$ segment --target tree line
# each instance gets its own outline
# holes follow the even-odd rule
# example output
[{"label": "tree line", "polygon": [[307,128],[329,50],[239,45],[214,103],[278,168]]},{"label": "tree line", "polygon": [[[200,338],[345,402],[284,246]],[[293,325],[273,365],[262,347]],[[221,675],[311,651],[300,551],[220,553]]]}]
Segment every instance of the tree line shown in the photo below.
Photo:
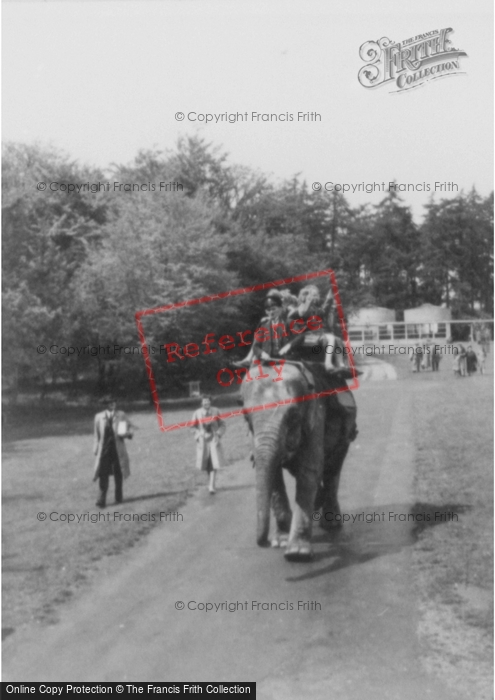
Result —
[{"label": "tree line", "polygon": [[[23,390],[99,393],[110,390],[138,396],[148,391],[143,358],[138,355],[67,355],[36,351],[40,347],[140,346],[134,316],[137,311],[328,268],[335,270],[346,315],[363,305],[374,304],[396,310],[399,321],[404,310],[426,302],[450,306],[454,318],[493,318],[493,193],[484,199],[474,190],[452,198],[425,202],[425,217],[419,226],[396,191],[389,192],[379,204],[351,207],[342,193],[313,192],[299,176],[277,184],[260,172],[230,163],[222,150],[196,137],[183,137],[172,151],[141,151],[130,165],[113,165],[111,177],[98,169],[84,167],[58,151],[38,145],[7,143],[3,150],[3,347],[6,390],[13,399]],[[262,299],[248,295],[228,300],[220,314],[213,304],[156,315],[146,322],[147,342],[158,347],[167,338],[186,343],[195,334],[243,330],[255,326],[262,313]],[[157,379],[173,393],[182,393],[187,382],[202,377],[202,360],[192,363],[156,364]],[[114,191],[112,186],[93,192],[84,187],[69,194],[63,185],[114,182],[127,183],[181,182],[183,191]]]}]

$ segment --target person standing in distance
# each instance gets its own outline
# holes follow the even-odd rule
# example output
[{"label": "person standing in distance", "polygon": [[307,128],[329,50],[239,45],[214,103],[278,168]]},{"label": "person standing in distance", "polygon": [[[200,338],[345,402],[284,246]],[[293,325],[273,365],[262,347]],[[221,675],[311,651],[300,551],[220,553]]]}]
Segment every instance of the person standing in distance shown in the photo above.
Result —
[{"label": "person standing in distance", "polygon": [[[225,431],[225,423],[219,418],[220,412],[217,408],[212,406],[211,396],[203,396],[201,407],[195,411],[192,417],[194,434],[196,442],[196,465],[199,470],[206,471],[209,476],[209,491],[212,496],[215,492],[216,473],[224,464],[224,460],[222,447],[220,441]],[[212,417],[212,421],[202,422],[203,419]]]},{"label": "person standing in distance", "polygon": [[133,438],[132,425],[123,411],[118,411],[116,401],[111,397],[107,397],[102,401],[106,408],[95,416],[94,425],[94,453],[96,457],[93,481],[99,480],[99,495],[95,505],[101,508],[105,507],[110,475],[114,477],[115,485],[115,500],[119,505],[123,500],[123,480],[130,476],[129,459],[124,440]]}]

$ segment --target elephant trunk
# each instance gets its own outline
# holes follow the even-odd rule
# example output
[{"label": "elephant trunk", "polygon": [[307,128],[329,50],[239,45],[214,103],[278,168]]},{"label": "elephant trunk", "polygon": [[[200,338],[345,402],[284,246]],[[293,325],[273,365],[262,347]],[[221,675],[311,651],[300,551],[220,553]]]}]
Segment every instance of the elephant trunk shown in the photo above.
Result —
[{"label": "elephant trunk", "polygon": [[256,440],[255,458],[256,468],[256,489],[257,511],[257,544],[260,546],[268,546],[269,542],[268,539],[270,520],[270,513],[271,499],[276,472],[280,467],[280,463],[278,451],[278,437],[276,434],[269,436],[266,435]]}]

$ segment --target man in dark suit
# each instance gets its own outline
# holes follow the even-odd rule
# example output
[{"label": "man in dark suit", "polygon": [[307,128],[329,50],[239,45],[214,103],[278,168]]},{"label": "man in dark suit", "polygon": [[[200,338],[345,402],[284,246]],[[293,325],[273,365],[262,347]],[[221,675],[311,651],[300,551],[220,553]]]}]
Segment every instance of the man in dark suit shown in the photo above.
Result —
[{"label": "man in dark suit", "polygon": [[130,475],[129,460],[124,440],[126,438],[132,439],[132,427],[124,412],[117,411],[116,402],[112,397],[106,397],[103,401],[106,407],[104,411],[96,414],[94,426],[94,453],[96,457],[93,481],[99,480],[99,495],[96,503],[98,507],[104,508],[106,504],[106,496],[108,489],[110,476],[114,476],[115,486],[115,503],[123,503],[123,480]]}]

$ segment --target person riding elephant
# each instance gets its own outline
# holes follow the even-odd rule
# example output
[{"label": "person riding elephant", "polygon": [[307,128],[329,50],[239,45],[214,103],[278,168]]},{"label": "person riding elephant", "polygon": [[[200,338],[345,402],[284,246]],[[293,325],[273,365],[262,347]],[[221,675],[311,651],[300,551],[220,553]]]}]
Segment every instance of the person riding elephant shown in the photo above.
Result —
[{"label": "person riding elephant", "polygon": [[[285,329],[285,324],[287,320],[287,311],[284,305],[284,297],[281,292],[275,289],[271,289],[268,293],[266,297],[264,306],[266,315],[261,320],[259,326],[270,329],[269,338],[263,342],[255,339],[247,356],[242,361],[232,363],[239,367],[249,367],[253,360],[258,359],[267,359],[281,356],[280,352],[285,340],[287,333]],[[271,326],[276,326],[274,330]]]},{"label": "person riding elephant", "polygon": [[[307,285],[301,290],[296,304],[289,308],[287,316],[289,322],[299,318],[306,324],[310,318],[320,318],[322,330],[316,342],[312,342],[312,345],[319,344],[323,345],[325,349],[324,359],[325,369],[330,372],[347,368],[344,358],[344,345],[339,336],[335,334],[334,303],[333,295],[330,290],[322,306],[320,293],[316,285]],[[281,355],[297,354],[305,344],[307,339],[307,333],[302,333],[284,346]],[[326,351],[331,348],[330,352]]]},{"label": "person riding elephant", "polygon": [[257,359],[266,359],[278,357],[284,344],[286,332],[282,332],[282,324],[284,328],[287,320],[287,313],[283,301],[283,295],[277,290],[273,289],[268,292],[265,302],[265,309],[266,315],[261,319],[260,326],[263,327],[271,328],[269,339],[262,343],[256,339],[253,344],[253,357]]}]

